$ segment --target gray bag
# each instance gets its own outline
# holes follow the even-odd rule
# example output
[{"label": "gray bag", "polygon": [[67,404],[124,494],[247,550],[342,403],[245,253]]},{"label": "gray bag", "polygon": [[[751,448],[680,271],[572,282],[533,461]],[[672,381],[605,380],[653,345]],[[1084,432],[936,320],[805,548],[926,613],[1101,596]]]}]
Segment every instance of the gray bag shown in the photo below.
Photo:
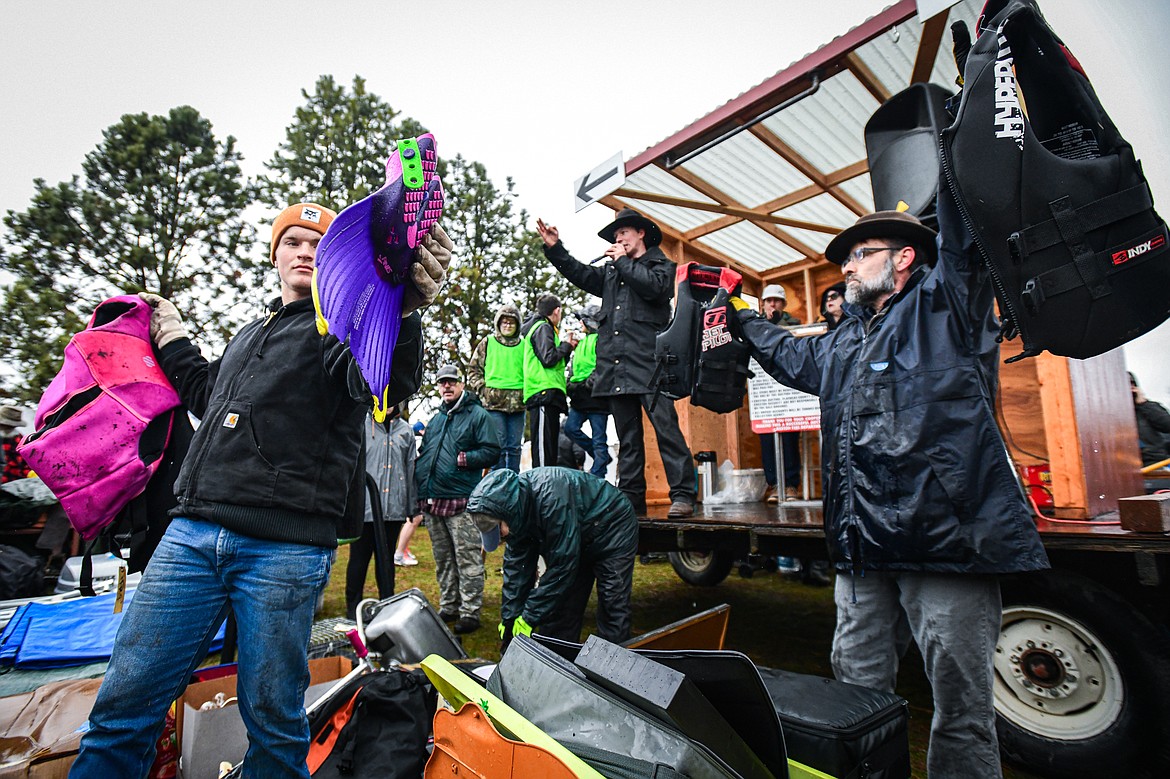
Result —
[{"label": "gray bag", "polygon": [[675,727],[638,708],[590,681],[580,669],[526,636],[516,636],[488,682],[487,689],[550,736],[564,745],[606,776],[647,776],[663,779],[670,777],[693,779],[739,779],[739,774],[704,745],[689,738]]}]

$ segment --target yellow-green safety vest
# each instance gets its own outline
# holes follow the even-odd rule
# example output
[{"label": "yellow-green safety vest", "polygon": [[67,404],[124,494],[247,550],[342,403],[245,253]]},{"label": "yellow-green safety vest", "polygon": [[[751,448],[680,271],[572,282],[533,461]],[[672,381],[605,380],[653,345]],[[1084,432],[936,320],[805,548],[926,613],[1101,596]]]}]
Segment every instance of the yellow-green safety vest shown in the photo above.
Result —
[{"label": "yellow-green safety vest", "polygon": [[523,355],[524,369],[524,398],[525,402],[538,393],[548,389],[566,390],[565,363],[563,358],[551,367],[545,367],[537,357],[531,340],[533,333],[546,322],[552,329],[555,346],[561,343],[557,329],[545,320],[540,320],[531,327],[524,338],[524,351]]},{"label": "yellow-green safety vest", "polygon": [[573,352],[571,377],[569,382],[574,383],[583,382],[591,376],[596,366],[596,351],[597,333],[587,333],[579,341]]},{"label": "yellow-green safety vest", "polygon": [[499,343],[494,336],[489,336],[487,343],[484,370],[486,387],[505,390],[524,389],[524,346],[518,341],[513,347]]}]

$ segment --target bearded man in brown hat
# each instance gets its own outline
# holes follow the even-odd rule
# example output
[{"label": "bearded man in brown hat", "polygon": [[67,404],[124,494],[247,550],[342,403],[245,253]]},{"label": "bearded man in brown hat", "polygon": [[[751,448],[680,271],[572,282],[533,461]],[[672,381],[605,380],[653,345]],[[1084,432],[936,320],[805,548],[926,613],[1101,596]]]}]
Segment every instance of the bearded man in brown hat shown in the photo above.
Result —
[{"label": "bearded man in brown hat", "polygon": [[893,692],[900,658],[913,639],[921,651],[935,700],[927,769],[931,776],[991,778],[1001,776],[992,697],[993,661],[1002,617],[998,575],[1048,568],[1048,561],[994,419],[998,348],[994,298],[986,270],[943,188],[937,206],[943,239],[908,213],[885,211],[863,217],[828,244],[825,258],[843,267],[847,316],[825,335],[797,339],[732,298],[755,358],[777,381],[820,397],[825,529],[831,559],[836,565],[837,624],[831,653],[834,672],[839,680]]},{"label": "bearded man in brown hat", "polygon": [[597,234],[611,244],[602,257],[608,260],[601,264],[585,264],[574,259],[560,241],[558,229],[537,219],[537,228],[543,241],[545,255],[557,270],[576,286],[602,299],[597,338],[593,398],[608,398],[619,438],[618,487],[630,500],[639,516],[646,513],[645,449],[641,416],[644,408],[656,432],[659,449],[670,488],[670,517],[691,516],[695,497],[694,466],[672,402],[660,402],[651,406],[655,390],[650,384],[655,368],[654,353],[657,334],[670,323],[676,268],[659,247],[662,237],[659,225],[628,207]]}]

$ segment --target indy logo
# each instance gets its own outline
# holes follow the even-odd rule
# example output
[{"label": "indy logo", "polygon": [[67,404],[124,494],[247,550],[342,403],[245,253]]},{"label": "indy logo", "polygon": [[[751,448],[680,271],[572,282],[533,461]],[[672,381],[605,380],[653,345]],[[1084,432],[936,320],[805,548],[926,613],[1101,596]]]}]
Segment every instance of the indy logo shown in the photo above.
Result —
[{"label": "indy logo", "polygon": [[1111,256],[1112,264],[1119,265],[1156,249],[1162,248],[1166,242],[1166,234],[1160,234],[1152,238],[1129,248],[1114,252]]},{"label": "indy logo", "polygon": [[1023,151],[1024,121],[1018,98],[1017,87],[1013,69],[1013,59],[1011,49],[1005,36],[1001,32],[998,39],[1000,46],[994,68],[995,90],[995,112],[994,124],[996,128],[995,137],[1000,138],[1011,138],[1019,149]]}]

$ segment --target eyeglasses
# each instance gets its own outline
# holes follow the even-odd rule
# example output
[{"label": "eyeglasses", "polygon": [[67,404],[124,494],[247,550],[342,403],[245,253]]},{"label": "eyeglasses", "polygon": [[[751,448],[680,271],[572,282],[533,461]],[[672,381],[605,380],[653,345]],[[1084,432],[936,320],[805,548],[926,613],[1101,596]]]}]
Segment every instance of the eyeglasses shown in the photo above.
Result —
[{"label": "eyeglasses", "polygon": [[450,385],[459,383],[459,379],[453,378],[445,377],[437,380],[437,384],[441,386]]},{"label": "eyeglasses", "polygon": [[855,262],[860,263],[871,255],[883,251],[899,251],[904,247],[885,246],[881,247],[860,247],[847,255],[842,265],[843,268],[851,262]]},{"label": "eyeglasses", "polygon": [[841,298],[841,294],[835,291],[827,293],[825,297],[826,301],[836,300]]}]

